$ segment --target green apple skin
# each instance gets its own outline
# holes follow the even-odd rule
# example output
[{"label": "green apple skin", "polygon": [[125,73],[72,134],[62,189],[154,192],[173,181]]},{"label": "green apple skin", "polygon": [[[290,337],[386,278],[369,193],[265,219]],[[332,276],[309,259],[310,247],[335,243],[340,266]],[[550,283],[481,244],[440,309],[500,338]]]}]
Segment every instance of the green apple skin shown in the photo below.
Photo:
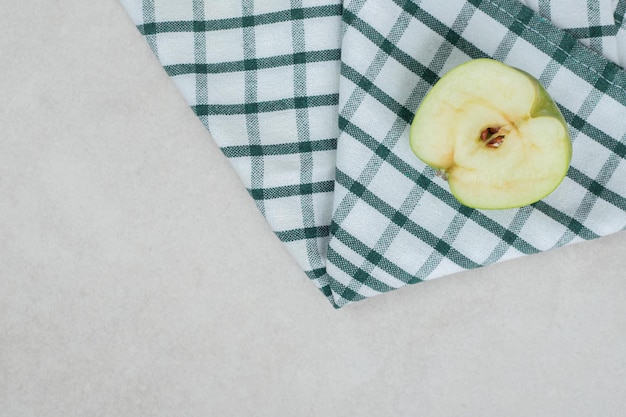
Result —
[{"label": "green apple skin", "polygon": [[567,173],[572,155],[572,146],[566,122],[555,103],[540,83],[528,73],[491,59],[482,58],[469,61],[449,71],[430,90],[420,105],[410,128],[410,145],[417,157],[447,178],[451,193],[465,206],[480,209],[506,209],[529,205],[545,197],[557,188]]}]

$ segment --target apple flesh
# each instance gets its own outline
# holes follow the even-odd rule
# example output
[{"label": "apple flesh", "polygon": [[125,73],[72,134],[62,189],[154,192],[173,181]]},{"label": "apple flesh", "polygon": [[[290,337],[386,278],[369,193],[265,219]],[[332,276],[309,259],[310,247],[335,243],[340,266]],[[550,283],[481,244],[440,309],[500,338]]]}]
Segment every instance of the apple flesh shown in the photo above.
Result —
[{"label": "apple flesh", "polygon": [[410,128],[410,141],[412,150],[422,161],[438,171],[447,180],[452,194],[464,205],[480,209],[504,209],[524,206],[540,200],[556,189],[567,173],[571,159],[572,147],[567,125],[557,106],[547,92],[535,78],[523,71],[494,60],[483,58],[469,61],[449,71],[430,90],[420,105]]}]

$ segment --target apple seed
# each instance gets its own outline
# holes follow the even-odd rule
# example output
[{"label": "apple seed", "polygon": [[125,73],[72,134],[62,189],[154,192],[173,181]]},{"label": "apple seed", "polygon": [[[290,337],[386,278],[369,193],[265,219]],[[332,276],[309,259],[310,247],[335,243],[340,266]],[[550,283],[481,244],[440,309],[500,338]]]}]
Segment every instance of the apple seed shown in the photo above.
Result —
[{"label": "apple seed", "polygon": [[501,129],[501,127],[488,127],[482,131],[480,136],[483,143],[488,147],[493,148],[497,148],[503,143],[505,136],[501,135],[495,136]]},{"label": "apple seed", "polygon": [[486,144],[487,147],[494,148],[498,148],[503,143],[505,136],[503,135],[501,135],[489,140]]}]

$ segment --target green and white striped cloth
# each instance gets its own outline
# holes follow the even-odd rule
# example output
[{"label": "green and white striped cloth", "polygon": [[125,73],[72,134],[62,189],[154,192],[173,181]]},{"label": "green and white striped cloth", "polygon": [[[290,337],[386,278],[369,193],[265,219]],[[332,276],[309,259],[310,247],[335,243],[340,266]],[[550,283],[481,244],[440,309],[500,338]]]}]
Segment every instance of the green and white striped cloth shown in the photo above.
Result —
[{"label": "green and white striped cloth", "polygon": [[[231,163],[272,228],[309,277],[335,307],[418,282],[616,232],[626,228],[626,28],[624,24],[626,0],[469,0],[120,0],[165,69]],[[436,81],[449,70],[471,58],[491,57],[534,74],[554,97],[570,127],[573,143],[573,161],[567,177],[556,191],[543,200],[524,208],[499,211],[479,211],[460,205],[450,194],[446,184],[414,156],[409,147],[408,127],[422,98]]]}]

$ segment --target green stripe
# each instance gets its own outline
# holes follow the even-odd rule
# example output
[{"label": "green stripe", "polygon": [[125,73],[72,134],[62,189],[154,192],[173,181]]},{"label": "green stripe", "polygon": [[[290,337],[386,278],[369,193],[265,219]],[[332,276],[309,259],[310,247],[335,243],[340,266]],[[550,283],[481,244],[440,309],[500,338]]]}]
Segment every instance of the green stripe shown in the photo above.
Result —
[{"label": "green stripe", "polygon": [[599,236],[587,228],[578,220],[566,215],[541,200],[531,205],[547,216],[561,224],[580,237],[587,240],[598,238]]},{"label": "green stripe", "polygon": [[551,6],[550,1],[552,0],[539,0],[538,3],[539,13],[544,17],[549,20],[551,20]]},{"label": "green stripe", "polygon": [[618,26],[614,25],[602,25],[600,26],[595,26],[576,28],[567,28],[566,32],[578,39],[593,38],[601,37],[606,36],[615,36],[618,30]]},{"label": "green stripe", "polygon": [[[601,22],[600,8],[600,4],[598,0],[587,0],[587,4],[588,26],[592,28],[598,27]],[[599,35],[599,37],[591,37],[589,40],[589,48],[597,52],[602,53],[602,39]]]},{"label": "green stripe", "polygon": [[222,152],[229,158],[246,157],[257,155],[283,155],[296,154],[302,152],[311,152],[332,151],[336,150],[337,144],[337,138],[328,139],[313,141],[303,141],[291,143],[264,145],[251,145],[225,146],[221,148]]},{"label": "green stripe", "polygon": [[307,275],[309,275],[311,279],[318,279],[328,274],[326,268],[318,268],[316,269],[308,270],[306,271]]},{"label": "green stripe", "polygon": [[339,94],[326,94],[322,95],[303,97],[294,97],[278,100],[255,102],[248,102],[244,104],[212,104],[191,106],[192,110],[199,116],[204,115],[238,115],[245,114],[249,115],[268,112],[272,112],[309,107],[334,106],[338,104]]},{"label": "green stripe", "polygon": [[275,233],[279,239],[283,242],[290,242],[329,236],[329,226],[317,226],[315,227],[310,227],[295,229],[284,231],[276,231]]},{"label": "green stripe", "polygon": [[175,76],[198,73],[216,74],[273,68],[289,66],[296,64],[304,64],[321,62],[336,61],[340,59],[341,49],[329,49],[331,50],[309,51],[263,58],[247,59],[239,61],[206,64],[194,63],[183,64],[165,65],[164,68],[168,75]]},{"label": "green stripe", "polygon": [[[313,157],[312,152],[300,152],[300,185],[296,191],[300,197],[301,214],[303,225],[308,228],[315,226],[317,217],[316,209],[313,199],[313,187],[311,183],[313,179]],[[293,95],[299,98],[307,96],[307,66],[303,62],[292,65],[293,77]],[[291,19],[292,53],[300,55],[306,53],[304,20],[300,19]],[[309,122],[310,117],[308,108],[296,108],[296,127],[298,140],[310,141],[311,137]],[[324,267],[325,263],[320,253],[320,246],[316,240],[308,239],[305,243],[307,258],[310,265],[314,268]],[[291,0],[290,6],[294,11],[302,8],[302,0]],[[318,242],[325,246],[326,242]],[[335,188],[333,183],[330,187]]]},{"label": "green stripe", "polygon": [[616,25],[618,29],[623,25],[625,18],[624,20],[626,13],[626,0],[619,0],[616,6],[616,8],[614,13],[614,17]]},{"label": "green stripe", "polygon": [[[256,107],[259,99],[258,94],[258,74],[254,71],[246,71],[244,74],[244,109],[247,138],[250,146],[259,146],[262,142],[260,131],[260,122],[258,112],[251,110]],[[250,164],[249,181],[253,189],[263,188],[264,184],[264,159],[263,155],[252,155],[250,159]],[[256,40],[256,32],[254,27],[245,26],[242,28],[244,60],[255,58],[257,53]],[[226,110],[223,106],[207,105],[191,107],[199,117],[216,114],[211,110]],[[254,12],[254,0],[241,0],[242,11],[244,20]],[[263,215],[266,216],[264,200],[255,200],[256,205]]]},{"label": "green stripe", "polygon": [[259,200],[264,199],[264,200],[297,196],[309,195],[319,193],[333,192],[334,188],[334,181],[320,181],[322,182],[304,183],[274,187],[255,189],[250,189],[249,192],[255,200]]},{"label": "green stripe", "polygon": [[142,18],[143,22],[148,22],[141,25],[145,28],[143,33],[152,51],[156,55],[158,55],[158,47],[156,39],[155,7],[154,0],[142,0]]},{"label": "green stripe", "polygon": [[250,195],[256,200],[269,200],[277,198],[281,198],[316,194],[321,193],[332,193],[335,187],[335,181],[319,181],[321,182],[304,183],[288,185],[284,185],[279,187],[259,188],[253,188],[249,190]]},{"label": "green stripe", "polygon": [[325,5],[323,6],[306,7],[298,9],[293,9],[256,15],[248,14],[246,16],[222,19],[195,21],[171,21],[143,24],[137,26],[140,32],[145,35],[157,33],[185,32],[202,31],[216,31],[234,29],[253,26],[258,26],[290,21],[294,19],[309,19],[333,16],[340,16],[342,12],[342,5]]},{"label": "green stripe", "polygon": [[[206,64],[206,36],[205,32],[194,32],[194,61],[197,65]],[[196,73],[195,76],[196,98],[196,103],[201,104],[206,104],[209,100],[209,91],[206,73]],[[204,0],[193,0],[193,7],[194,19],[204,19]],[[207,122],[205,117],[203,121],[206,127]]]},{"label": "green stripe", "polygon": [[348,65],[342,62],[341,69],[341,75],[356,85],[389,109],[408,124],[411,123],[415,113],[401,104],[377,86],[365,76],[360,74],[354,69]]}]

